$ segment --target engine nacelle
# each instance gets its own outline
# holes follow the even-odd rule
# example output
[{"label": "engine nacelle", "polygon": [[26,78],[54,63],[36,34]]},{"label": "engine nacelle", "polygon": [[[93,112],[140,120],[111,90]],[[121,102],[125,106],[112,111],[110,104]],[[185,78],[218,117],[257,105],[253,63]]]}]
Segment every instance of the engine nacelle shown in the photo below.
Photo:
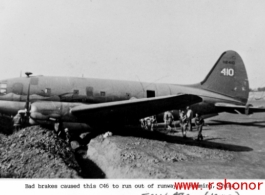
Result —
[{"label": "engine nacelle", "polygon": [[30,111],[30,124],[51,124],[60,120],[64,121],[65,122],[78,122],[76,117],[71,114],[70,112],[71,108],[75,107],[76,106],[82,105],[82,103],[75,103],[57,102],[44,101],[40,102],[35,102],[31,104]]}]

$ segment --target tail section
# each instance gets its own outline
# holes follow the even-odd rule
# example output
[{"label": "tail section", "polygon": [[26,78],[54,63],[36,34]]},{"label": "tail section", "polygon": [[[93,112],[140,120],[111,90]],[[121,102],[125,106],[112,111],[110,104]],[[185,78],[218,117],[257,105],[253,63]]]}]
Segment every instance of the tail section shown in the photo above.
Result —
[{"label": "tail section", "polygon": [[202,88],[210,91],[214,92],[231,97],[242,102],[242,103],[246,103],[248,99],[249,91],[249,84],[246,70],[242,59],[237,52],[233,51],[225,51],[220,57],[216,63],[203,81],[200,83]]}]

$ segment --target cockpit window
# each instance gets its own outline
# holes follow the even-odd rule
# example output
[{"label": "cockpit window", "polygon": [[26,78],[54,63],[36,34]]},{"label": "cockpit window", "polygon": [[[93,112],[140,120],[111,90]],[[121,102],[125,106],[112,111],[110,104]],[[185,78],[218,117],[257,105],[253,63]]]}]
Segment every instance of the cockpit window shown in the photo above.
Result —
[{"label": "cockpit window", "polygon": [[7,92],[7,84],[5,83],[0,83],[0,95],[5,95]]},{"label": "cockpit window", "polygon": [[2,95],[6,94],[6,89],[0,89],[0,95]]},{"label": "cockpit window", "polygon": [[73,90],[73,95],[78,95],[79,94],[79,90]]},{"label": "cockpit window", "polygon": [[1,83],[0,86],[0,88],[7,88],[7,84],[5,83]]}]

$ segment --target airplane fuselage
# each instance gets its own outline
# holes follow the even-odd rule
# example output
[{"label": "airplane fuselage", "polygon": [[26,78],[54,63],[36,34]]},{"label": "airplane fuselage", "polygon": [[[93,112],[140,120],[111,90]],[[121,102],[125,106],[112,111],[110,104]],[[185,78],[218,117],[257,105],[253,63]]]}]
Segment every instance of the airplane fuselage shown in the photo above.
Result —
[{"label": "airplane fuselage", "polygon": [[[202,115],[212,115],[222,112],[240,113],[246,111],[245,113],[251,113],[245,106],[248,100],[249,86],[247,74],[242,58],[234,51],[225,51],[219,58],[205,78],[202,82],[192,85],[182,85],[159,83],[153,83],[117,80],[88,78],[60,77],[49,77],[43,76],[24,77],[2,80],[0,82],[0,113],[15,115],[20,110],[25,108],[30,124],[35,124],[39,121],[44,123],[48,121],[57,121],[80,123],[84,123],[95,126],[102,123],[102,119],[106,125],[120,123],[127,124],[138,121],[141,118],[152,115],[157,115],[168,110],[174,110],[174,114],[178,115],[180,109],[185,109],[186,106],[190,106],[193,111]],[[31,74],[27,72],[27,76]]]},{"label": "airplane fuselage", "polygon": [[[200,87],[200,84],[186,86],[182,85],[158,83],[152,83],[129,81],[102,79],[85,78],[63,77],[53,77],[39,76],[35,77],[22,77],[0,81],[0,108],[4,109],[5,107],[6,101],[10,101],[17,105],[12,109],[0,110],[1,112],[5,111],[12,115],[16,114],[17,109],[23,109],[27,97],[28,89],[30,96],[30,102],[41,101],[70,102],[77,102],[90,104],[126,100],[133,98],[138,98],[136,99],[162,96],[184,94],[190,94],[197,95],[203,98],[203,102],[193,105],[192,108],[195,112],[199,112],[202,114],[207,114],[216,113],[217,111],[214,105],[217,102],[240,104],[240,102],[230,97],[206,90]],[[174,109],[174,105],[172,105],[172,110]]]}]

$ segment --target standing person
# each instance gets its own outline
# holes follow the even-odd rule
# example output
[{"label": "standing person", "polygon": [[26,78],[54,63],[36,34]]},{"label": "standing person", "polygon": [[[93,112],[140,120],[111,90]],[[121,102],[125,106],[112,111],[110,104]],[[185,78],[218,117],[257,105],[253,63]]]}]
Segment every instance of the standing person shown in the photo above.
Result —
[{"label": "standing person", "polygon": [[203,140],[202,131],[202,130],[204,123],[204,119],[197,113],[196,112],[195,122],[197,126],[198,133],[198,137],[197,140]]},{"label": "standing person", "polygon": [[65,135],[65,139],[68,144],[70,144],[71,138],[69,131],[69,129],[67,128],[64,129]]},{"label": "standing person", "polygon": [[28,122],[27,118],[29,117],[26,117],[26,112],[22,111],[21,113],[20,111],[21,121],[21,129],[26,127],[27,124],[28,126]]},{"label": "standing person", "polygon": [[64,126],[61,119],[59,119],[58,123],[56,125],[55,131],[57,132],[57,136],[63,139],[66,139],[66,135],[65,131]]},{"label": "standing person", "polygon": [[146,117],[142,119],[140,119],[141,124],[141,128],[145,129],[146,130],[150,130],[151,126],[151,118],[150,117]]},{"label": "standing person", "polygon": [[166,126],[167,130],[169,130],[170,132],[172,123],[174,120],[174,119],[173,115],[170,111],[166,111],[164,114],[164,122]]},{"label": "standing person", "polygon": [[22,119],[23,121],[22,117],[22,113],[18,112],[13,118],[13,123],[14,129],[15,131],[19,131],[22,127]]},{"label": "standing person", "polygon": [[140,124],[142,129],[146,128],[145,127],[145,120],[144,119],[140,119]]},{"label": "standing person", "polygon": [[192,125],[193,111],[189,108],[191,107],[187,106],[187,114],[186,112],[187,120],[187,125],[189,130],[192,131]]},{"label": "standing person", "polygon": [[181,111],[180,112],[180,124],[182,132],[184,138],[186,138],[187,123],[187,117],[184,112],[183,110]]},{"label": "standing person", "polygon": [[152,116],[151,117],[151,131],[155,130],[154,129],[154,126],[158,125],[157,124],[156,116],[154,115]]}]

